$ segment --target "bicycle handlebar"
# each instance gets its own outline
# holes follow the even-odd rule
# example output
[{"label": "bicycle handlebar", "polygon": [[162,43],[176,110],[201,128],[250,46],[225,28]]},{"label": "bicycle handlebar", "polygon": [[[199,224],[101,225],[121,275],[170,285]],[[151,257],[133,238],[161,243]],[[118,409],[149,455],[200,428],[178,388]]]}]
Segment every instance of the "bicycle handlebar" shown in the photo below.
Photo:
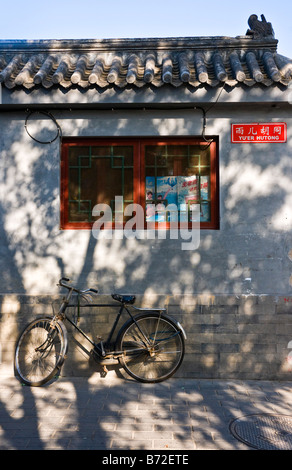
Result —
[{"label": "bicycle handlebar", "polygon": [[65,283],[70,282],[70,279],[68,278],[62,277],[59,281],[59,286],[67,288],[79,293],[83,293],[90,292],[97,293],[99,292],[95,289],[91,288],[84,290],[77,289],[76,287],[73,287]]}]

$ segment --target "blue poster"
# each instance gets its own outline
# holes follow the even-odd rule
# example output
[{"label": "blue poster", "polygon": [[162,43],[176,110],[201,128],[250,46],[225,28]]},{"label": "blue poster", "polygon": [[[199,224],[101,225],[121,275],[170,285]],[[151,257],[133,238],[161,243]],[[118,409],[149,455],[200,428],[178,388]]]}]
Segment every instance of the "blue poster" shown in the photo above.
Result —
[{"label": "blue poster", "polygon": [[[155,177],[146,177],[146,220],[159,221],[166,221],[167,217],[169,217],[169,214],[165,212],[166,207],[171,204],[177,205],[178,202],[177,197],[177,177],[171,176],[166,176],[162,177],[156,177],[156,189],[155,186]],[[153,205],[155,205],[155,210],[153,206]]]}]

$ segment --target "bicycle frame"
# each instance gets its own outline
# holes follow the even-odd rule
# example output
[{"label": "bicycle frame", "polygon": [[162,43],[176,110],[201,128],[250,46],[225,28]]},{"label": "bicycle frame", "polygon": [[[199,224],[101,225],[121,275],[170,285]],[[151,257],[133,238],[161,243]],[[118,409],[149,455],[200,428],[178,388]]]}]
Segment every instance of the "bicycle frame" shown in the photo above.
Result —
[{"label": "bicycle frame", "polygon": [[[150,343],[148,339],[144,334],[140,327],[136,321],[135,318],[124,303],[114,304],[95,304],[91,303],[80,306],[78,299],[78,309],[87,307],[91,308],[96,307],[103,308],[108,307],[119,308],[119,312],[118,312],[109,334],[105,342],[101,341],[99,343],[95,343],[66,313],[67,308],[72,307],[76,307],[76,304],[70,304],[70,302],[73,292],[77,292],[78,296],[83,294],[88,293],[88,291],[80,293],[77,289],[60,283],[61,287],[65,287],[70,290],[67,295],[63,300],[59,312],[56,317],[69,322],[94,348],[94,351],[98,353],[101,357],[105,357],[107,355],[105,354],[118,356],[124,352],[120,351],[108,351],[106,354],[104,347],[108,347],[111,341],[122,314],[125,310],[128,314],[131,319],[135,322],[140,332],[145,340],[146,346],[150,346]],[[140,311],[147,311],[147,310],[159,312],[165,312],[165,309],[146,309],[139,308],[132,306],[135,310]]]},{"label": "bicycle frame", "polygon": [[[64,298],[60,308],[59,312],[56,316],[57,319],[66,320],[94,347],[94,351],[101,357],[105,357],[108,355],[118,357],[126,353],[126,351],[116,351],[115,349],[111,351],[105,351],[104,347],[109,347],[120,318],[125,309],[129,316],[136,325],[138,329],[145,341],[145,345],[147,349],[151,347],[151,343],[140,327],[135,318],[127,307],[125,303],[120,302],[116,304],[96,304],[92,303],[88,304],[80,305],[79,300],[80,296],[85,296],[91,292],[98,293],[93,289],[88,289],[84,291],[79,290],[66,284],[61,281],[68,281],[64,278],[59,281],[59,285],[68,289],[69,290],[68,294]],[[88,336],[66,313],[67,308],[72,307],[76,307],[76,304],[70,304],[70,302],[73,292],[76,292],[78,296],[78,309],[87,307],[91,308],[96,307],[103,308],[108,307],[119,308],[119,312],[118,312],[107,339],[98,343],[96,343],[90,338]],[[132,305],[131,308],[132,308],[139,312],[155,312],[161,314],[167,311],[163,308],[140,308]],[[186,339],[185,333],[180,324],[177,321],[176,323]],[[156,331],[152,342],[155,342],[156,335],[157,331]],[[170,338],[166,338],[164,341],[168,340]],[[158,322],[157,327],[158,329]]]},{"label": "bicycle frame", "polygon": [[[134,317],[125,305],[113,304],[86,304],[81,307],[82,308],[90,307],[88,308],[97,307],[103,308],[108,307],[120,308],[118,312],[109,334],[108,337],[104,343],[106,347],[111,341],[119,321],[122,314],[124,310],[128,313],[131,318],[134,319]],[[91,340],[81,328],[69,317],[65,313],[65,319],[84,337],[89,341],[92,346],[99,352],[101,356],[105,356],[105,352],[103,348],[103,342],[97,343]],[[74,307],[77,305],[72,304],[68,304],[67,308],[68,307]],[[98,345],[101,344],[101,346]]]}]

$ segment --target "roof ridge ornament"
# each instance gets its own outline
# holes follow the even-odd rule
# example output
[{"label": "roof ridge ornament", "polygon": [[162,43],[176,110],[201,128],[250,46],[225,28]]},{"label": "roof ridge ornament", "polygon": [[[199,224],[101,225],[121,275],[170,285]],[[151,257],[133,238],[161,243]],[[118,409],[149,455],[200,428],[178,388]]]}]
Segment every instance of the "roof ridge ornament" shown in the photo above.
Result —
[{"label": "roof ridge ornament", "polygon": [[265,17],[263,14],[261,15],[262,21],[258,20],[258,16],[254,14],[253,14],[249,17],[248,22],[250,29],[247,30],[246,35],[249,35],[253,37],[253,39],[261,39],[267,37],[275,37],[273,29],[271,23],[266,21]]}]

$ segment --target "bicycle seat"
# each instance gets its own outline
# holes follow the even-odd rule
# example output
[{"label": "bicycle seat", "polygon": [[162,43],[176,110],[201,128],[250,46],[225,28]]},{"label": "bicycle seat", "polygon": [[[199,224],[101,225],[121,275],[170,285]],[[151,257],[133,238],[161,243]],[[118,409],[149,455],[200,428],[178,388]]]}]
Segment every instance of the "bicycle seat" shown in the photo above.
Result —
[{"label": "bicycle seat", "polygon": [[133,295],[126,295],[116,294],[112,294],[112,298],[117,301],[124,304],[134,304],[136,297]]}]

